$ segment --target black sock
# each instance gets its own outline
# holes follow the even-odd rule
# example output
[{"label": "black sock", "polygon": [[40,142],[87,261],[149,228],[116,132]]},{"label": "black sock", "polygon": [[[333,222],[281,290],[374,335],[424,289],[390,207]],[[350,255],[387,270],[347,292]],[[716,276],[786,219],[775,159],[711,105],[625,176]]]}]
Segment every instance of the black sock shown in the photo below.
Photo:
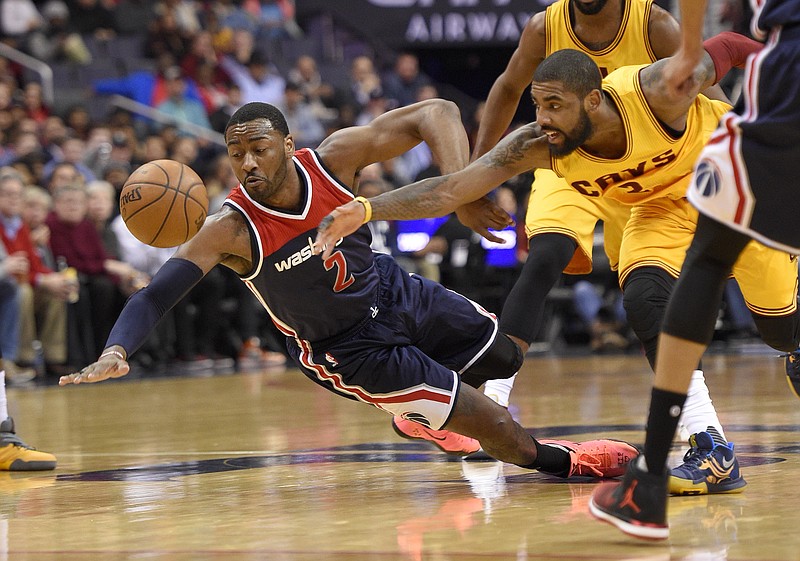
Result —
[{"label": "black sock", "polygon": [[646,432],[644,452],[648,470],[651,474],[661,475],[665,472],[667,458],[687,395],[653,388]]},{"label": "black sock", "polygon": [[542,444],[538,442],[535,438],[532,438],[537,450],[537,459],[532,463],[521,467],[529,469],[536,469],[548,473],[560,476],[566,476],[569,472],[571,465],[571,460],[568,452],[559,447]]}]

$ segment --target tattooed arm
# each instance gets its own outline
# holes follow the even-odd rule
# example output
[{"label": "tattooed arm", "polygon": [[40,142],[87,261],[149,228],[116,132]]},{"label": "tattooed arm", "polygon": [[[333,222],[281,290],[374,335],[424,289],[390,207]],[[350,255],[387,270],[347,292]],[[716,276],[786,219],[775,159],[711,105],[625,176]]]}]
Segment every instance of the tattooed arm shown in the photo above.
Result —
[{"label": "tattooed arm", "polygon": [[681,47],[674,56],[657,62],[643,69],[640,76],[641,84],[649,105],[657,117],[667,125],[677,130],[684,130],[686,113],[699,92],[718,82],[734,67],[743,68],[749,56],[759,51],[763,45],[744,36],[733,32],[723,32],[699,44],[698,32],[696,30],[685,37]]},{"label": "tattooed arm", "polygon": [[[370,199],[371,220],[398,220],[444,216],[464,204],[479,199],[506,180],[525,171],[535,168],[550,168],[550,155],[547,138],[543,136],[537,124],[531,123],[510,134],[489,152],[460,171],[439,177],[428,178]],[[331,252],[336,241],[358,229],[365,221],[367,207],[357,200],[339,207],[323,219],[319,226],[316,247],[326,257]]]},{"label": "tattooed arm", "polygon": [[640,74],[640,80],[643,92],[654,115],[665,124],[676,130],[681,130],[685,128],[687,114],[699,92],[716,83],[714,62],[707,52],[703,52],[700,62],[695,66],[692,76],[680,90],[670,86],[668,71],[673,57],[660,60],[644,68]]}]

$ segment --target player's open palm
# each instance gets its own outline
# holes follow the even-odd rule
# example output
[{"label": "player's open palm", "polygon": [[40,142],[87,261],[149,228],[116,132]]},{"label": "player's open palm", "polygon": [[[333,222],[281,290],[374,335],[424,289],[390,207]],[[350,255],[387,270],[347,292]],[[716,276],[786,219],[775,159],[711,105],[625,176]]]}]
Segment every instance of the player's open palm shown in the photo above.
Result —
[{"label": "player's open palm", "polygon": [[59,380],[59,385],[62,386],[70,384],[91,383],[99,382],[111,378],[118,378],[124,376],[130,371],[130,367],[127,361],[114,354],[110,354],[102,356],[95,362],[75,373],[63,376]]}]

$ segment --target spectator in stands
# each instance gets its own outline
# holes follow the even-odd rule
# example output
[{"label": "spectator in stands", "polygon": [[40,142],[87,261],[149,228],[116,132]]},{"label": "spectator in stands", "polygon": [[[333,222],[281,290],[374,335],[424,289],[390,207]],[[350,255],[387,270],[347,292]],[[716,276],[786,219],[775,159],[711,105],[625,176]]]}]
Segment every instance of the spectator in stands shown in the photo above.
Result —
[{"label": "spectator in stands", "polygon": [[180,31],[174,12],[170,10],[162,10],[150,24],[145,42],[145,56],[149,58],[158,59],[166,55],[171,56],[174,61],[178,61],[184,56],[187,51],[188,43],[186,38]]},{"label": "spectator in stands", "polygon": [[116,23],[112,11],[98,0],[75,0],[71,3],[70,10],[70,17],[75,27],[76,31],[85,37],[92,37],[96,40],[106,42],[111,40],[116,34]]},{"label": "spectator in stands", "polygon": [[210,130],[211,126],[205,108],[201,102],[187,96],[187,86],[180,67],[174,66],[165,70],[164,75],[167,91],[167,99],[156,106],[159,111],[171,117],[180,130],[184,124],[189,123]]},{"label": "spectator in stands", "polygon": [[[371,246],[373,251],[389,255],[397,255],[396,233],[389,221],[369,221],[368,225],[372,238]],[[391,190],[393,187],[387,182],[380,177],[373,177],[368,173],[367,177],[361,176],[359,180],[358,189],[358,195],[362,196],[369,199]],[[375,165],[371,164],[368,167]]]},{"label": "spectator in stands", "polygon": [[[114,188],[118,196],[121,191],[125,182],[131,174],[132,168],[128,162],[118,161],[111,160],[103,171],[102,180],[111,183]],[[119,212],[118,205],[115,205],[113,211],[115,216]]]},{"label": "spectator in stands", "polygon": [[208,214],[212,214],[220,209],[225,199],[233,188],[239,183],[230,164],[226,153],[221,153],[212,162],[207,173],[203,177],[209,199],[209,210]]},{"label": "spectator in stands", "polygon": [[42,150],[36,149],[16,159],[11,165],[22,174],[26,185],[39,184],[43,183],[43,172],[44,166],[49,158]]},{"label": "spectator in stands", "polygon": [[238,85],[232,84],[228,87],[226,103],[210,115],[209,119],[213,129],[220,133],[224,133],[225,128],[230,118],[237,109],[242,106],[241,97],[241,91]]},{"label": "spectator in stands", "polygon": [[[92,82],[94,93],[106,95],[118,94],[129,98],[144,105],[155,107],[168,97],[166,80],[163,74],[167,69],[175,66],[175,58],[168,54],[158,58],[156,72],[144,70],[134,72],[124,77],[97,80]],[[200,96],[193,81],[187,81],[186,97],[200,101]]]},{"label": "spectator in stands", "polygon": [[405,52],[398,55],[395,62],[393,69],[384,76],[383,81],[383,87],[387,97],[394,100],[397,105],[404,106],[414,103],[417,99],[417,94],[420,87],[430,84],[430,80],[419,72],[419,62],[417,56],[409,52]]},{"label": "spectator in stands", "polygon": [[622,294],[618,285],[603,285],[583,279],[576,282],[573,287],[573,299],[575,310],[589,334],[590,340],[590,349],[596,353],[602,353],[626,350],[631,344],[627,337],[622,334],[626,327],[626,318],[624,309],[622,305]]},{"label": "spectator in stands", "polygon": [[87,140],[92,126],[92,120],[87,108],[81,104],[77,104],[70,107],[67,111],[64,118],[64,122],[70,131],[70,135]]},{"label": "spectator in stands", "polygon": [[53,212],[47,217],[47,224],[51,231],[50,245],[57,262],[62,258],[68,266],[78,270],[80,282],[80,296],[77,328],[82,329],[81,321],[90,317],[91,347],[69,350],[78,352],[98,354],[103,348],[116,316],[121,308],[122,299],[116,283],[129,287],[140,274],[128,264],[112,258],[106,251],[94,224],[88,218],[88,196],[85,186],[67,185],[53,192]]},{"label": "spectator in stands", "polygon": [[11,142],[0,156],[0,166],[10,165],[29,154],[33,152],[40,151],[41,148],[37,133],[16,129],[11,132]]},{"label": "spectator in stands", "polygon": [[34,185],[30,185],[24,189],[24,207],[22,213],[22,217],[30,232],[30,238],[36,252],[44,266],[56,271],[56,263],[50,248],[50,230],[46,223],[46,219],[52,209],[52,197],[47,191],[40,187]]},{"label": "spectator in stands", "polygon": [[137,167],[146,162],[167,158],[167,145],[163,137],[154,133],[146,136],[141,144],[141,149],[137,151],[132,160],[133,167]]},{"label": "spectator in stands", "polygon": [[318,118],[326,125],[333,125],[338,117],[340,108],[344,103],[341,93],[331,84],[323,80],[318,70],[316,61],[311,55],[302,55],[296,59],[294,67],[288,72],[288,80],[298,85],[306,101],[313,109]]},{"label": "spectator in stands", "polygon": [[198,69],[203,65],[211,65],[213,70],[211,80],[216,85],[224,85],[230,82],[230,78],[226,72],[219,66],[220,59],[220,55],[214,47],[211,33],[205,30],[196,34],[192,39],[188,53],[181,59],[180,65],[185,75],[186,76],[198,81]]},{"label": "spectator in stands", "polygon": [[206,114],[209,116],[228,102],[228,89],[227,85],[221,82],[215,81],[214,76],[216,66],[211,63],[202,63],[196,68],[195,80]]},{"label": "spectator in stands", "polygon": [[197,9],[194,2],[187,0],[162,0],[155,5],[154,10],[157,16],[161,16],[169,12],[174,20],[177,30],[184,38],[190,39],[200,32],[202,28]]},{"label": "spectator in stands", "polygon": [[243,104],[256,101],[279,105],[283,97],[285,86],[285,80],[279,75],[277,71],[267,60],[265,56],[258,51],[254,51],[246,65],[243,65],[227,54],[222,59],[221,64],[223,68],[231,77],[232,81],[238,85],[241,91],[241,100]]},{"label": "spectator in stands", "polygon": [[85,152],[84,161],[96,177],[100,176],[104,168],[111,159],[112,143],[111,145],[112,137],[111,129],[106,125],[94,125],[91,130],[85,146]]},{"label": "spectator in stands", "polygon": [[352,59],[350,71],[350,93],[354,110],[354,115],[358,115],[368,104],[371,98],[373,92],[381,88],[381,79],[375,71],[372,59],[366,56],[359,56]]},{"label": "spectator in stands", "polygon": [[8,254],[22,256],[27,262],[27,274],[18,278],[20,290],[20,341],[17,355],[19,362],[30,365],[34,362],[33,340],[38,340],[42,343],[45,361],[48,369],[53,375],[63,375],[73,370],[67,365],[66,330],[66,301],[75,290],[74,282],[45,266],[42,262],[32,242],[29,228],[22,219],[24,185],[19,174],[11,169],[3,167],[0,171],[0,237]]},{"label": "spectator in stands", "polygon": [[[4,245],[0,243],[0,350],[4,361],[6,381],[11,385],[22,384],[29,382],[35,378],[36,372],[31,368],[21,368],[16,364],[19,345],[20,311],[20,298],[17,278],[28,276],[28,262],[24,255],[8,255]],[[4,364],[0,364],[1,369]]]},{"label": "spectator in stands", "polygon": [[76,166],[70,162],[58,162],[52,169],[51,173],[45,176],[48,190],[51,194],[56,190],[63,186],[76,184],[81,185],[85,184],[84,176],[80,174]]},{"label": "spectator in stands", "polygon": [[41,128],[40,141],[42,150],[46,155],[48,161],[53,159],[60,158],[62,154],[60,147],[68,135],[67,128],[62,118],[55,115],[50,115],[44,122]]},{"label": "spectator in stands", "polygon": [[302,34],[294,20],[295,10],[293,2],[286,0],[260,0],[257,4],[258,8],[256,16],[257,26],[257,30],[256,34],[258,39],[286,39],[299,36]]},{"label": "spectator in stands", "polygon": [[29,41],[31,34],[43,28],[45,24],[45,20],[32,0],[1,0],[0,5],[0,32],[3,36],[3,40],[11,46],[23,51],[29,52]]},{"label": "spectator in stands", "polygon": [[47,61],[68,62],[84,65],[91,64],[92,56],[83,39],[71,22],[69,9],[66,3],[61,0],[49,0],[42,6],[42,14],[45,19],[45,26],[32,36],[30,42],[30,50],[34,57]]},{"label": "spectator in stands", "polygon": [[83,139],[76,137],[68,137],[63,140],[60,147],[62,154],[60,158],[58,157],[45,164],[43,171],[45,177],[51,177],[56,166],[61,163],[68,163],[73,165],[74,167],[83,178],[83,182],[85,183],[96,179],[94,172],[82,161],[85,154],[86,143]]},{"label": "spectator in stands", "polygon": [[358,126],[362,126],[367,124],[379,116],[394,108],[393,101],[387,98],[384,91],[380,86],[370,92],[368,101],[357,117],[354,124]]},{"label": "spectator in stands", "polygon": [[297,148],[316,147],[326,135],[325,128],[311,106],[304,99],[299,85],[287,81],[285,90],[283,102],[278,105],[284,115],[289,126]]},{"label": "spectator in stands", "polygon": [[117,195],[113,185],[105,180],[96,180],[86,184],[87,204],[86,218],[92,223],[100,238],[103,248],[108,256],[120,261],[120,253],[119,244],[116,235],[110,227],[110,223],[113,216],[113,209],[117,201]]}]

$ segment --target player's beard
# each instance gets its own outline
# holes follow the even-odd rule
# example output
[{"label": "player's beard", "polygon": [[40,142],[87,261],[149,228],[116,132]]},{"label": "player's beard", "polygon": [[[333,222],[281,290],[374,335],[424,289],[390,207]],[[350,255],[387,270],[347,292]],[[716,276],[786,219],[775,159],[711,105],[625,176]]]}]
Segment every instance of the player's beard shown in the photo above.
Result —
[{"label": "player's beard", "polygon": [[580,119],[578,123],[571,131],[567,132],[556,129],[550,129],[561,133],[564,139],[563,144],[559,146],[553,144],[549,144],[549,150],[553,156],[566,156],[574,151],[588,140],[593,131],[592,124],[587,112],[581,107]]},{"label": "player's beard", "polygon": [[571,0],[572,5],[584,15],[595,15],[599,13],[603,9],[607,2],[607,0],[595,0],[588,4],[574,0]]}]

